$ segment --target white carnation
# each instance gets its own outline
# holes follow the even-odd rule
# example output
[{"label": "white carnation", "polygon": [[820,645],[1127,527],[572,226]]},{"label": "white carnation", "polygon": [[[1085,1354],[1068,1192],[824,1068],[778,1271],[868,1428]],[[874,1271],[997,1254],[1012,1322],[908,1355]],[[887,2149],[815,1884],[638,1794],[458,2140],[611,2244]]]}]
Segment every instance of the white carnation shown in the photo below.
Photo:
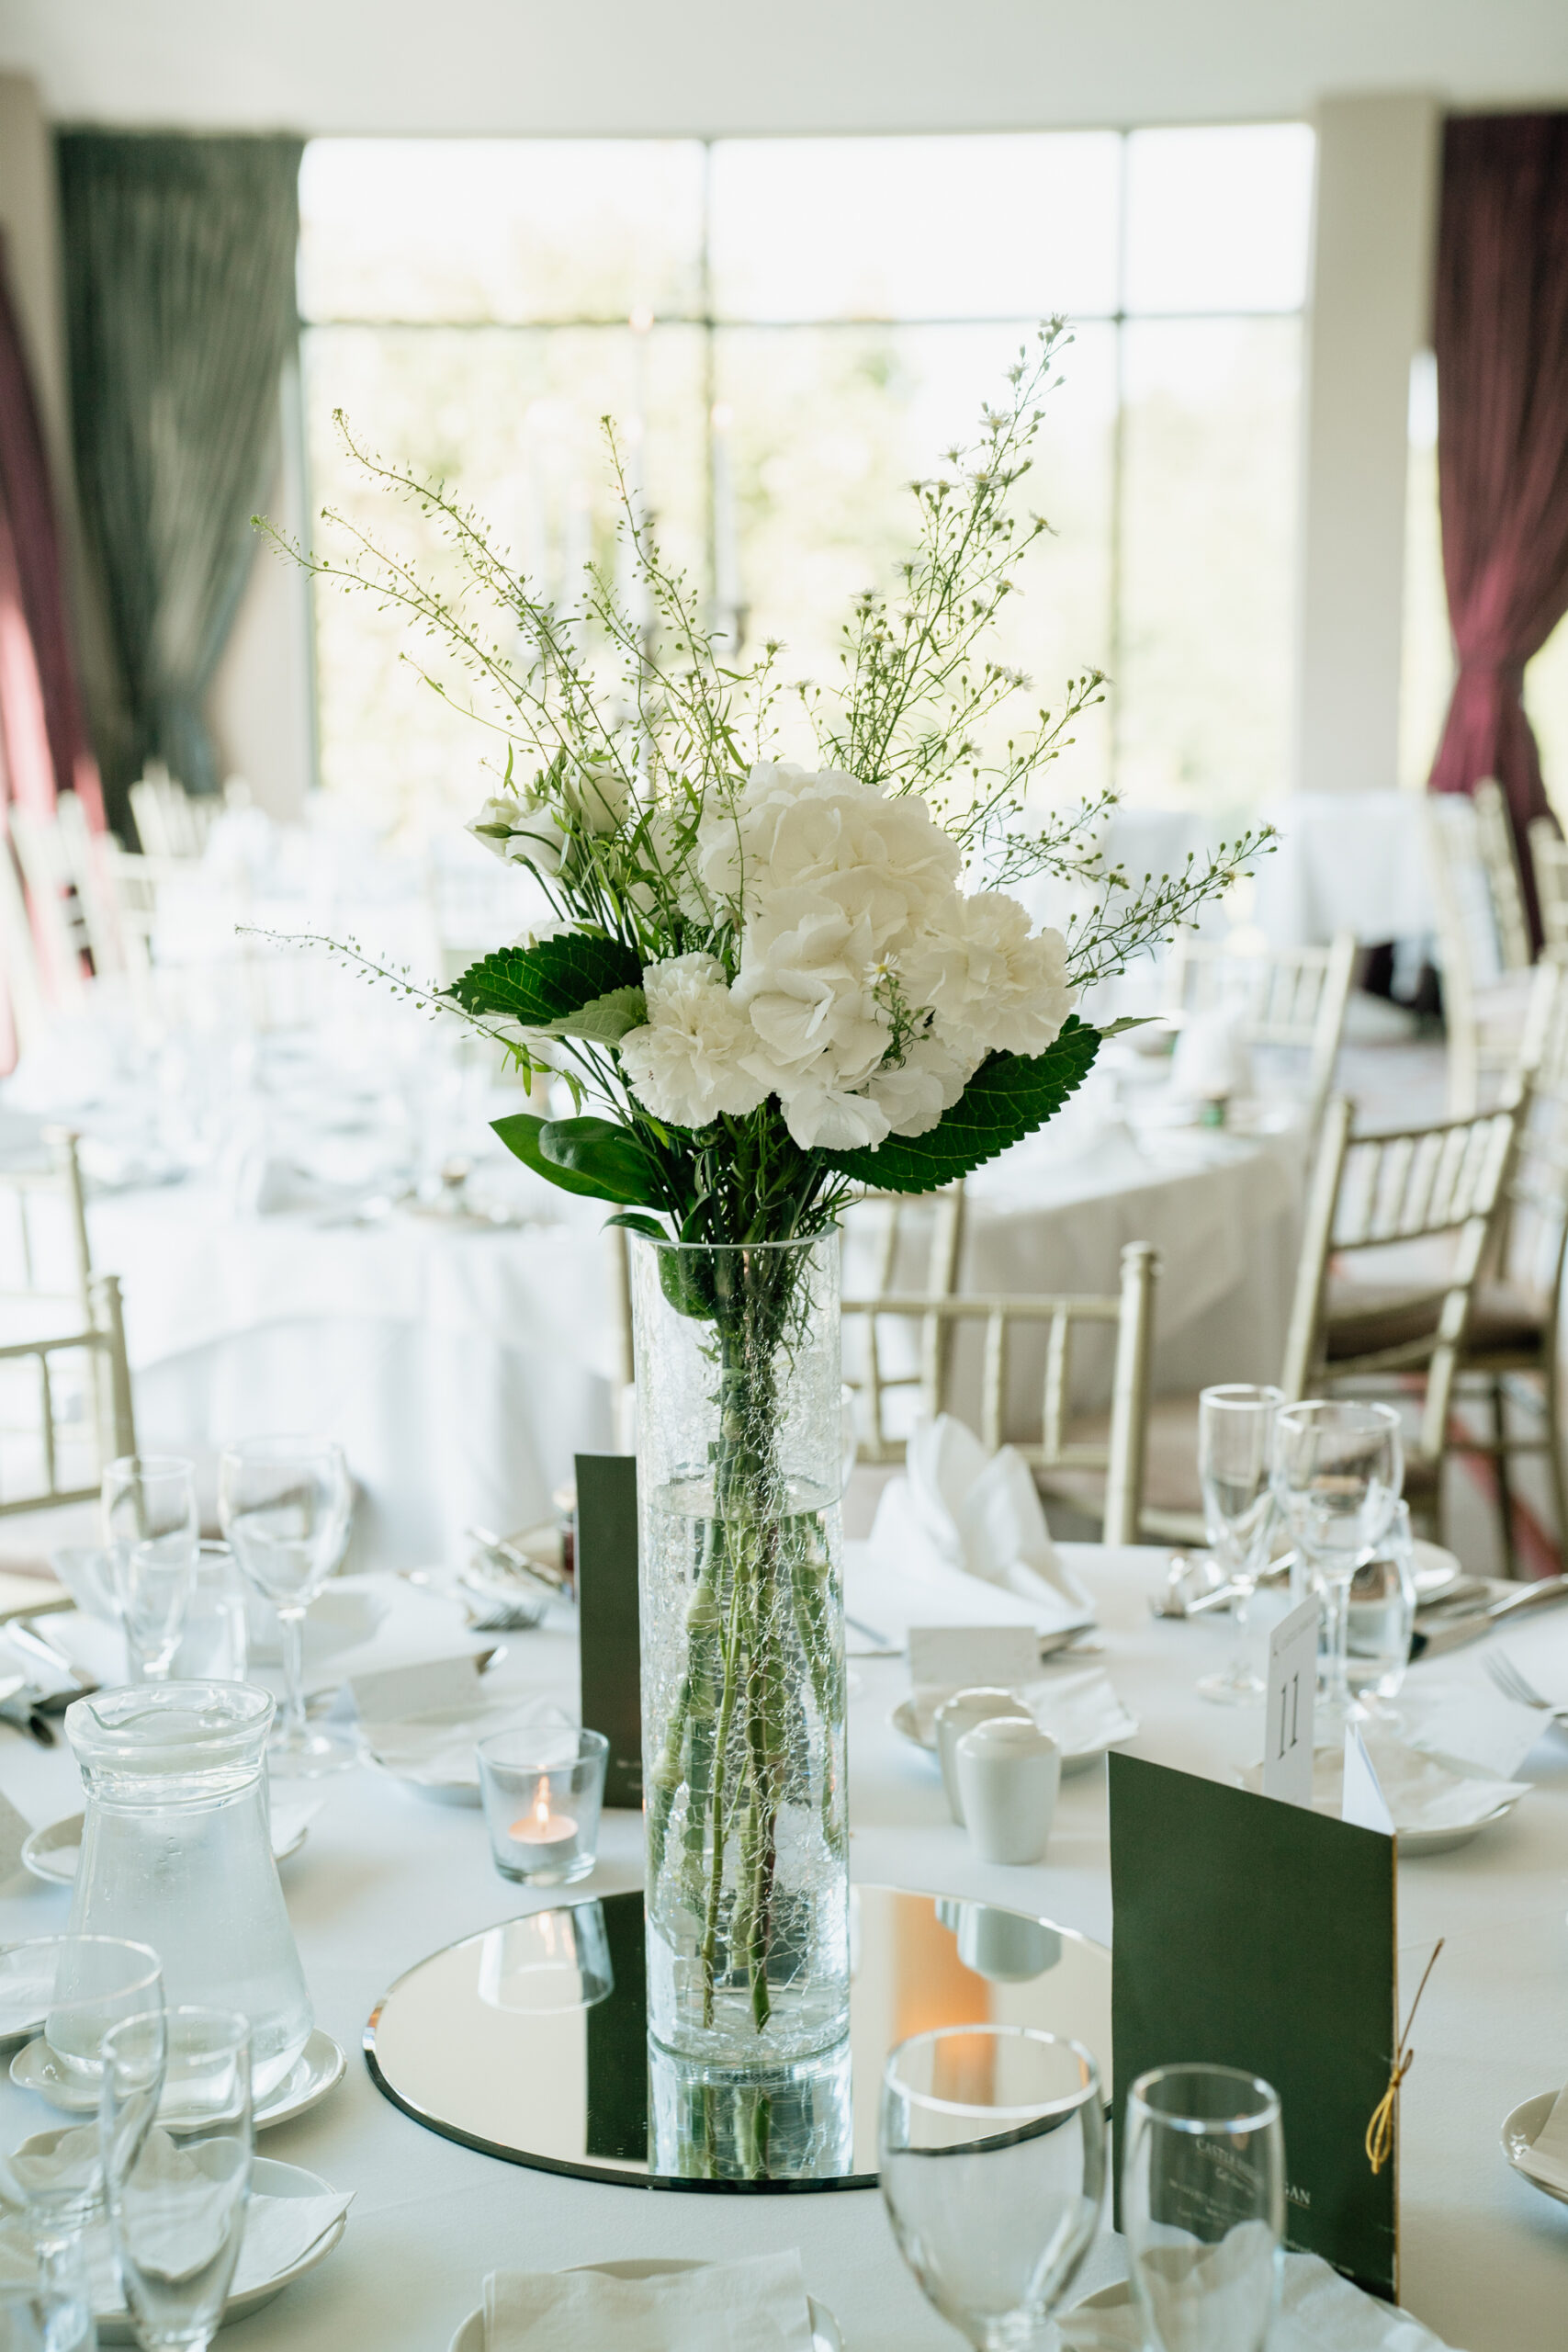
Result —
[{"label": "white carnation", "polygon": [[942,1039],[959,1056],[1001,1051],[1033,1057],[1044,1051],[1057,1036],[1076,999],[1066,974],[1066,943],[1061,933],[1048,929],[1032,936],[1029,912],[1016,899],[995,891],[953,898],[900,963],[900,976],[909,1003],[933,1012]]},{"label": "white carnation", "polygon": [[750,1022],[734,1002],[721,964],[712,956],[692,953],[647,967],[642,975],[649,1023],[626,1034],[617,1048],[627,1083],[654,1116],[680,1126],[702,1127],[722,1113],[741,1116],[758,1107],[770,1091],[771,1073],[756,1075],[743,1064],[742,1054],[757,1043]]}]

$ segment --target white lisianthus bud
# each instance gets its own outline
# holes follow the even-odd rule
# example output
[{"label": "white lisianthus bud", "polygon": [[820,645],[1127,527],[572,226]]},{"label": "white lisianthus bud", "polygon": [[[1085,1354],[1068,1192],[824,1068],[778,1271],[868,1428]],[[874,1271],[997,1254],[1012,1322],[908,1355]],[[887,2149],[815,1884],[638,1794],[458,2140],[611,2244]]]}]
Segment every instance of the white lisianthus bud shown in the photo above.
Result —
[{"label": "white lisianthus bud", "polygon": [[538,797],[509,794],[491,797],[466,829],[503,861],[530,865],[542,876],[552,877],[559,873],[567,835],[555,816]]},{"label": "white lisianthus bud", "polygon": [[615,832],[623,825],[633,797],[631,782],[620,769],[608,763],[600,763],[562,778],[562,797],[568,810],[591,835],[603,836]]},{"label": "white lisianthus bud", "polygon": [[694,952],[646,967],[643,977],[649,1023],[626,1034],[617,1049],[628,1085],[654,1116],[679,1126],[704,1127],[721,1113],[740,1116],[757,1108],[770,1091],[772,1072],[756,1073],[744,1065],[741,1056],[757,1042],[744,1012],[734,1004],[722,965],[711,956]]}]

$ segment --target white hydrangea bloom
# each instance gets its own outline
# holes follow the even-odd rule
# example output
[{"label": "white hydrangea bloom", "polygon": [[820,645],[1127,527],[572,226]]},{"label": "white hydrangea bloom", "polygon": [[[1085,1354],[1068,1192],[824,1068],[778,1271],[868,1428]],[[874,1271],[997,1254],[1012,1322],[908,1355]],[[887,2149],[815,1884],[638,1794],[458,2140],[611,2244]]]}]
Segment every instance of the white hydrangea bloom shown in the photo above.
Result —
[{"label": "white hydrangea bloom", "polygon": [[801,1149],[843,1150],[874,1148],[886,1139],[890,1128],[886,1113],[864,1093],[835,1088],[830,1076],[824,1069],[793,1080],[787,1092],[781,1092],[781,1106],[791,1136]]},{"label": "white hydrangea bloom", "polygon": [[873,955],[888,954],[903,944],[954,888],[961,863],[958,849],[918,796],[891,797],[841,772],[809,774],[788,763],[756,766],[731,809],[713,809],[704,818],[698,835],[698,871],[710,894],[741,906],[748,923],[781,890],[807,888],[838,904],[852,922],[866,922]]},{"label": "white hydrangea bloom", "polygon": [[1008,894],[992,891],[953,897],[938,923],[929,927],[901,963],[902,980],[909,1003],[934,1012],[940,1036],[958,1057],[1004,1051],[1030,1057],[1043,1053],[1055,1039],[1076,1000],[1066,971],[1066,943],[1060,933],[1049,929],[1032,936],[1029,910]]},{"label": "white hydrangea bloom", "polygon": [[721,1113],[742,1116],[759,1107],[771,1090],[774,1072],[750,1070],[741,1057],[756,1046],[755,1034],[744,1012],[734,1004],[722,965],[712,956],[694,952],[644,967],[643,983],[649,1021],[621,1038],[618,1049],[626,1081],[654,1116],[681,1126],[701,1127]]},{"label": "white hydrangea bloom", "polygon": [[911,1137],[926,1133],[937,1125],[943,1113],[956,1104],[984,1055],[959,1056],[936,1034],[910,1042],[901,1064],[879,1069],[865,1087],[867,1097],[886,1114],[893,1134]]},{"label": "white hydrangea bloom", "polygon": [[867,922],[851,921],[832,900],[797,888],[773,894],[743,934],[741,962],[733,992],[735,1002],[746,1009],[768,1061],[784,1073],[823,1075],[837,1088],[854,1087],[877,1067],[888,1046],[888,1018],[874,994],[874,970]]}]

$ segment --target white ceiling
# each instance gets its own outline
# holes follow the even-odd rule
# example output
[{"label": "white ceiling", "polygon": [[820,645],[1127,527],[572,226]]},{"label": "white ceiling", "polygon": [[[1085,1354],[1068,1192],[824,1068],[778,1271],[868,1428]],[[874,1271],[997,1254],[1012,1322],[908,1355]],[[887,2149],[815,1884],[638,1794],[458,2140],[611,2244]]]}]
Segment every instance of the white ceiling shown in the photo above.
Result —
[{"label": "white ceiling", "polygon": [[1422,88],[1457,106],[1568,101],[1568,8],[1563,0],[0,0],[0,67],[33,74],[54,119],[205,128],[293,128],[306,132],[612,133],[976,129],[1298,115],[1325,94]]}]

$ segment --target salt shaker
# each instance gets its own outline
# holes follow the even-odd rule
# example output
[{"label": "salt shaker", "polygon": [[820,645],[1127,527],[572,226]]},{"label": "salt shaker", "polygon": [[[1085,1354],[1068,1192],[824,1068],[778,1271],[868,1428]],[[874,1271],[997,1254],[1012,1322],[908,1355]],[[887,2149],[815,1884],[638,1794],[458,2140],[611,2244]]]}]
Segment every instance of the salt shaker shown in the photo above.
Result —
[{"label": "salt shaker", "polygon": [[962,1735],[980,1722],[995,1717],[1011,1716],[1032,1721],[1028,1709],[1013,1692],[996,1688],[974,1687],[959,1690],[936,1707],[934,1720],[942,1772],[953,1818],[961,1827],[965,1820],[954,1764],[955,1744]]},{"label": "salt shaker", "polygon": [[1009,1864],[1032,1864],[1043,1856],[1051,1829],[1060,1781],[1061,1756],[1057,1742],[1033,1721],[1009,1716],[988,1718],[967,1730],[956,1740],[955,1767],[965,1824],[976,1853],[983,1861]]}]

